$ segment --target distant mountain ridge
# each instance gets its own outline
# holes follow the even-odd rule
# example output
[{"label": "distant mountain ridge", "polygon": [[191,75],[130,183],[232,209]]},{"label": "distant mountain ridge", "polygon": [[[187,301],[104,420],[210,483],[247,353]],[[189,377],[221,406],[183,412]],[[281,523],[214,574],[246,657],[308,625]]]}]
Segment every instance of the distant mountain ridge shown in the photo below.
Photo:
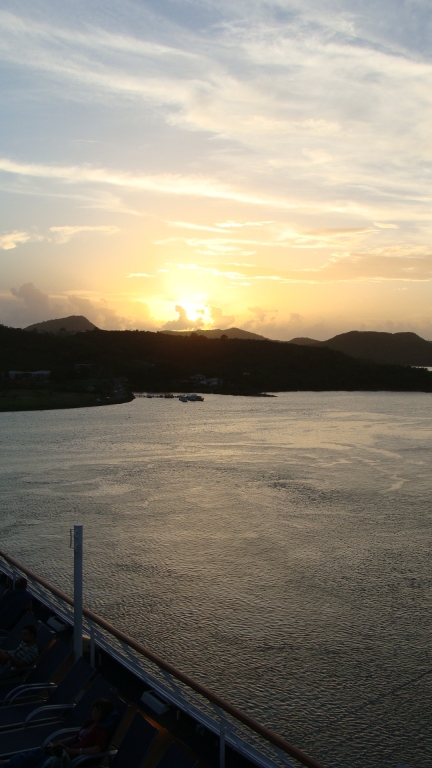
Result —
[{"label": "distant mountain ridge", "polygon": [[393,333],[369,331],[352,331],[336,336],[326,341],[319,341],[308,338],[294,338],[287,343],[305,346],[326,347],[346,354],[358,359],[368,360],[378,363],[419,366],[432,367],[432,342],[424,339],[412,332],[403,332]]},{"label": "distant mountain ridge", "polygon": [[[306,337],[293,338],[288,342],[277,342],[313,347],[325,347],[345,354],[357,359],[383,364],[391,364],[432,367],[432,342],[424,339],[412,332],[401,332],[395,333],[368,331],[351,331],[333,337],[325,341],[320,341]],[[64,318],[54,319],[30,325],[23,330],[54,334],[74,334],[99,329],[84,316],[70,316]],[[181,337],[188,337],[192,335],[204,336],[209,339],[220,339],[223,335],[229,339],[268,341],[264,336],[238,328],[234,327],[226,329],[218,329],[187,331],[161,330],[158,334]]]},{"label": "distant mountain ridge", "polygon": [[230,339],[236,338],[241,339],[266,340],[266,337],[234,327],[227,329],[218,329],[204,330],[198,329],[194,331],[184,331],[162,330],[160,333],[178,336],[190,336],[191,334],[195,334],[209,338],[219,338],[223,335]]},{"label": "distant mountain ridge", "polygon": [[25,328],[26,331],[37,331],[43,333],[58,333],[62,331],[69,333],[73,333],[89,331],[97,329],[97,327],[84,316],[76,316],[72,315],[64,318],[54,319],[33,324]]}]

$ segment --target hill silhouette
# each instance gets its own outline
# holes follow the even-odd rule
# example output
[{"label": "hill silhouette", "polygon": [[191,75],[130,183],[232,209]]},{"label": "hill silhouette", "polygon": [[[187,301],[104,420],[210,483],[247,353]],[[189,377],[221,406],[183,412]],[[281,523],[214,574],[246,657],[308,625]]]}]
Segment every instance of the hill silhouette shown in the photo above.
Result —
[{"label": "hill silhouette", "polygon": [[326,341],[318,341],[307,338],[294,338],[288,343],[313,347],[324,347],[339,351],[358,359],[370,360],[378,363],[432,367],[432,343],[411,332],[398,332],[398,333],[351,331],[334,337]]},{"label": "hill silhouette", "polygon": [[193,334],[206,337],[207,338],[220,338],[221,336],[225,336],[230,339],[236,338],[241,339],[246,339],[265,340],[266,337],[234,327],[233,328],[223,329],[216,329],[206,330],[198,329],[194,331],[182,331],[162,330],[160,333],[178,336],[190,336]]},{"label": "hill silhouette", "polygon": [[216,391],[229,394],[251,394],[265,391],[326,390],[432,391],[432,373],[425,370],[392,365],[383,365],[357,360],[342,353],[322,346],[306,346],[267,340],[231,339],[209,339],[202,335],[182,336],[141,331],[104,331],[96,329],[90,333],[79,333],[72,335],[37,333],[1,326],[0,331],[0,370],[3,374],[3,382],[8,382],[5,373],[9,370],[51,370],[53,381],[63,381],[83,376],[83,370],[91,370],[93,375],[100,378],[127,377],[135,390],[168,391],[208,391],[190,378],[199,374],[207,378],[219,378]]},{"label": "hill silhouette", "polygon": [[76,316],[72,315],[64,318],[54,319],[33,324],[25,328],[26,331],[37,331],[43,333],[58,333],[62,331],[69,333],[83,332],[97,329],[96,326],[83,316]]}]

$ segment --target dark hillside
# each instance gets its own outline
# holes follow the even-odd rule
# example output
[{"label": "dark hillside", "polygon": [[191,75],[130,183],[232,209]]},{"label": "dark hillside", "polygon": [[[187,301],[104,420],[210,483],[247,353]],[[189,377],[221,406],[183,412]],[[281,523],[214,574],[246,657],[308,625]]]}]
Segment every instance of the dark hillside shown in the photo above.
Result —
[{"label": "dark hillside", "polygon": [[319,346],[324,344],[327,342],[321,342],[308,337],[296,337],[292,339],[287,343],[309,346]]},{"label": "dark hillside", "polygon": [[160,333],[178,336],[191,336],[192,334],[197,335],[204,336],[208,338],[220,338],[221,336],[225,336],[230,339],[234,338],[264,340],[266,337],[247,331],[234,327],[226,329],[219,329],[203,330],[199,329],[195,331],[176,331],[166,330],[160,331]]},{"label": "dark hillside", "polygon": [[50,320],[36,323],[25,328],[28,331],[37,331],[42,333],[77,332],[82,332],[96,329],[96,326],[83,316],[68,316],[68,317]]},{"label": "dark hillside", "polygon": [[423,339],[415,333],[407,332],[395,333],[350,331],[351,332],[337,336],[321,344],[325,346],[356,357],[384,363],[393,363],[403,365],[432,366],[432,343]]},{"label": "dark hillside", "polygon": [[326,341],[316,341],[312,339],[304,338],[293,339],[290,343],[320,347],[325,347],[342,352],[358,359],[369,360],[379,363],[432,367],[432,342],[423,339],[415,333],[407,332],[395,333],[352,331],[334,337]]},{"label": "dark hillside", "polygon": [[217,391],[229,393],[250,393],[263,391],[314,390],[363,390],[432,391],[432,373],[400,366],[380,365],[358,361],[339,352],[323,347],[311,347],[265,340],[261,341],[234,339],[209,339],[203,336],[182,337],[141,331],[94,331],[67,336],[34,333],[0,326],[0,371],[17,370],[52,370],[54,379],[59,380],[75,376],[75,365],[89,364],[97,367],[99,376],[108,377],[128,376],[132,388],[147,390],[184,390],[199,389],[198,385],[189,383],[189,378],[197,374],[221,379],[223,383],[218,385]]}]

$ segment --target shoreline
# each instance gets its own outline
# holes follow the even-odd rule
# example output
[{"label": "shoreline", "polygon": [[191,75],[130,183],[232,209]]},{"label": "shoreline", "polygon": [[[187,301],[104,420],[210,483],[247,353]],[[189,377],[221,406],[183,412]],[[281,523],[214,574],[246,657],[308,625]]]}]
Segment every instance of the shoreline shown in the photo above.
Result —
[{"label": "shoreline", "polygon": [[69,401],[62,399],[58,402],[28,402],[13,404],[9,403],[4,407],[0,399],[0,413],[21,412],[55,410],[61,410],[83,408],[91,408],[122,404],[132,402],[136,397],[132,394],[120,399],[107,399],[107,398],[95,400],[87,399],[83,401],[86,396],[79,398],[75,397]]}]

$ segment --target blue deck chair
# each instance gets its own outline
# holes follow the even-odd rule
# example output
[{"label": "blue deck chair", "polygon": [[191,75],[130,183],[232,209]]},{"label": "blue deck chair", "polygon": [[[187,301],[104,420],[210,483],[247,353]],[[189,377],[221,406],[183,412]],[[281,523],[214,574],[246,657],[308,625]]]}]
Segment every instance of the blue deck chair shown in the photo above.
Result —
[{"label": "blue deck chair", "polygon": [[86,765],[99,765],[101,761],[110,756],[112,759],[110,763],[110,768],[139,768],[150,749],[158,733],[158,729],[145,719],[140,712],[137,712],[134,717],[116,753],[109,751],[96,755],[87,755],[79,756],[73,759],[71,764],[71,768],[86,767]]},{"label": "blue deck chair", "polygon": [[[58,719],[59,713],[65,711],[64,705],[71,704],[80,691],[89,681],[96,671],[84,659],[80,658],[65,675],[58,685],[54,685],[46,691],[50,693],[44,701],[35,701],[17,704],[13,705],[13,700],[9,702],[9,706],[0,708],[0,731],[20,727],[30,723],[34,724],[52,719]],[[43,694],[45,691],[38,691]]]},{"label": "blue deck chair", "polygon": [[34,616],[30,612],[26,612],[10,632],[6,633],[2,638],[0,635],[0,646],[2,650],[12,650],[17,647],[17,646],[21,640],[22,632],[23,628],[31,624],[37,628],[41,625],[39,622],[35,620]]},{"label": "blue deck chair", "polygon": [[[62,721],[56,724],[52,722],[38,725],[30,725],[12,730],[0,732],[0,757],[5,757],[17,753],[44,746],[50,741],[71,736],[79,732],[83,722],[91,716],[91,705],[94,700],[100,698],[108,698],[112,690],[110,684],[99,675],[75,705],[71,705],[70,711]],[[62,706],[59,715],[66,707]]]},{"label": "blue deck chair", "polygon": [[189,755],[175,743],[172,743],[155,766],[155,768],[194,768],[197,764],[197,759]]},{"label": "blue deck chair", "polygon": [[130,726],[111,764],[111,768],[139,768],[158,734],[158,730],[137,711]]},{"label": "blue deck chair", "polygon": [[27,611],[31,605],[33,597],[27,590],[18,590],[14,589],[6,592],[2,597],[0,601],[0,630],[10,630],[19,619],[23,613]]},{"label": "blue deck chair", "polygon": [[[0,706],[10,705],[12,700],[17,703],[17,699],[25,697],[31,698],[32,692],[36,692],[36,696],[40,695],[40,691],[49,688],[53,677],[71,654],[70,649],[64,644],[57,640],[52,645],[43,656],[40,657],[36,664],[26,675],[24,681],[18,677],[8,681],[8,685],[4,684],[0,685]],[[50,644],[52,640],[52,636],[47,638]]]}]

